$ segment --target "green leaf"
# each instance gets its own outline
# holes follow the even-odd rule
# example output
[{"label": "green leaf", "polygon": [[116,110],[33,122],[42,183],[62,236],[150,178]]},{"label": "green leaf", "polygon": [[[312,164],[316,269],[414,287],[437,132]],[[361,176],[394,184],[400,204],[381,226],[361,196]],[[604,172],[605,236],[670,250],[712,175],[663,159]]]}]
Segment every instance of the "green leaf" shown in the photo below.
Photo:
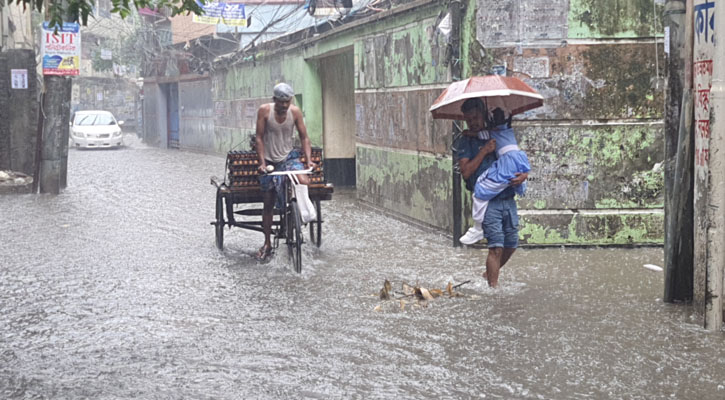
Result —
[{"label": "green leaf", "polygon": [[[93,5],[89,0],[49,0],[48,7],[48,20],[49,26],[57,32],[57,28],[60,27],[63,21],[70,22],[79,22],[86,27],[88,20],[88,16],[92,13]],[[146,8],[150,8],[158,10],[167,7],[172,10],[173,15],[189,12],[199,15],[203,13],[202,8],[193,0],[161,0],[157,1],[147,0],[111,0],[112,6],[111,13],[117,14],[123,18],[130,16],[133,9]],[[24,9],[28,6],[40,12],[43,12],[44,0],[0,0],[0,5],[10,4],[23,5]],[[208,0],[200,0],[201,4],[206,4]]]}]

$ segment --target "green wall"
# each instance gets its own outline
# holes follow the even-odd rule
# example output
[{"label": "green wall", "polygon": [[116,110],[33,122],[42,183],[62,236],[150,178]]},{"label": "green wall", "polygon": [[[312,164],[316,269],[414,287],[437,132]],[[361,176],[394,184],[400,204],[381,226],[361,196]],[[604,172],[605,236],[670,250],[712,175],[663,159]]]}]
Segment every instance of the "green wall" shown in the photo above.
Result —
[{"label": "green wall", "polygon": [[357,166],[358,198],[396,213],[416,220],[424,224],[448,230],[452,229],[451,194],[451,158],[436,158],[435,156],[414,154],[361,146],[357,146]]},{"label": "green wall", "polygon": [[570,10],[568,15],[569,33],[569,38],[603,38],[607,37],[622,38],[634,38],[661,35],[663,30],[662,21],[662,15],[664,8],[664,0],[658,4],[651,0],[571,0]]},{"label": "green wall", "polygon": [[[482,22],[514,14],[505,0],[472,0],[465,4],[460,61],[464,76],[490,73],[494,66],[505,65],[508,74],[520,77],[546,97],[545,106],[517,117],[515,125],[521,145],[528,153],[534,167],[527,197],[520,199],[522,242],[534,244],[618,244],[657,243],[662,241],[662,108],[664,92],[655,67],[664,65],[663,52],[655,48],[650,36],[661,29],[653,26],[653,3],[631,0],[593,2],[585,0],[556,1],[553,7],[567,11],[549,21],[546,2],[539,0],[527,4],[523,22],[526,46],[510,42],[518,33],[505,29],[501,40],[481,34]],[[451,232],[452,227],[451,122],[432,120],[427,109],[451,80],[445,38],[435,27],[449,5],[440,0],[336,32],[327,32],[314,39],[301,39],[299,44],[260,52],[253,58],[215,74],[213,81],[216,150],[222,153],[238,143],[243,149],[254,130],[254,109],[270,99],[273,84],[284,80],[295,87],[313,144],[322,145],[322,114],[320,66],[328,56],[354,50],[357,195],[362,200],[392,212]],[[626,43],[595,42],[568,44],[567,39],[626,38],[634,38]],[[470,194],[464,191],[463,204],[470,208]],[[538,26],[549,35],[543,38],[537,31]],[[494,41],[483,44],[478,37]]]},{"label": "green wall", "polygon": [[263,103],[271,102],[273,86],[280,82],[286,82],[292,85],[296,92],[297,103],[301,103],[301,108],[305,117],[305,123],[313,145],[320,146],[322,141],[322,120],[319,111],[321,109],[320,84],[315,65],[292,53],[284,56],[273,56],[256,63],[242,63],[214,76],[212,89],[215,105],[215,151],[223,153],[232,148],[248,148],[249,138],[255,131],[256,117],[256,108]]}]

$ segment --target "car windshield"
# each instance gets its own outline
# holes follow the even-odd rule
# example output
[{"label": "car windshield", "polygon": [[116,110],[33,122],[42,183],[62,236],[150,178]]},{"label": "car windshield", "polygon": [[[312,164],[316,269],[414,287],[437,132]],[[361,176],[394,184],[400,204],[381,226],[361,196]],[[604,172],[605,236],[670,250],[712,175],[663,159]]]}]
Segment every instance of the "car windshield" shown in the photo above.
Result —
[{"label": "car windshield", "polygon": [[101,125],[115,125],[116,123],[112,116],[108,114],[85,114],[81,115],[77,115],[74,121],[74,125],[82,126]]}]

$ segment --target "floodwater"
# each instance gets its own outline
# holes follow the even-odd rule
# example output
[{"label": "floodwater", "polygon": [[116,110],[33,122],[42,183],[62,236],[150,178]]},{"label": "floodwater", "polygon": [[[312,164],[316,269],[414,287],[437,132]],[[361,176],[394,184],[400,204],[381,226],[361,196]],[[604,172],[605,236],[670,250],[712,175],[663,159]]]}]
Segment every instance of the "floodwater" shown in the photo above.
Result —
[{"label": "floodwater", "polygon": [[[259,264],[250,256],[262,243],[261,233],[227,229],[224,253],[214,247],[214,189],[209,183],[209,175],[223,175],[224,158],[150,148],[129,137],[129,147],[113,151],[70,151],[68,187],[60,196],[0,196],[0,398],[226,399],[311,398],[661,399],[725,399],[725,334],[702,331],[688,306],[663,304],[663,274],[643,268],[643,264],[663,264],[663,249],[531,249],[518,251],[502,272],[500,290],[488,289],[480,275],[486,250],[450,247],[450,238],[402,223],[356,203],[353,191],[340,191],[324,207],[323,247],[305,246],[303,274],[293,273],[282,250],[268,264]],[[387,278],[398,291],[403,282],[433,289],[473,280],[459,289],[463,297],[439,297],[422,306],[413,299],[380,301],[377,294]]]}]

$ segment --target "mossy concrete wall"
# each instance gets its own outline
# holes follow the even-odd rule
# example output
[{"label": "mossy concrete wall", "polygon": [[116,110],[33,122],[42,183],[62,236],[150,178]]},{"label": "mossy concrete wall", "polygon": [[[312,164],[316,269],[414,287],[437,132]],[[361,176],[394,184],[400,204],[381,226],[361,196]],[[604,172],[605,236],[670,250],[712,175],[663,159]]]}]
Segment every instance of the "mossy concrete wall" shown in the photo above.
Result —
[{"label": "mossy concrete wall", "polygon": [[[358,145],[356,154],[357,166],[358,195],[362,199],[392,212],[434,227],[452,227],[452,218],[450,194],[452,190],[451,179],[451,159],[446,157],[436,157],[431,154],[421,154],[389,150],[383,148]],[[374,168],[375,164],[382,168]]]},{"label": "mossy concrete wall", "polygon": [[[441,1],[419,1],[324,33],[317,37],[306,37],[285,46],[267,47],[245,60],[227,63],[212,75],[212,95],[214,106],[214,150],[222,154],[233,148],[247,148],[250,135],[254,133],[256,108],[271,98],[271,87],[282,80],[294,85],[313,144],[322,145],[322,81],[331,56],[354,51],[355,139],[358,198],[390,211],[448,231],[452,231],[451,122],[431,120],[427,108],[451,81],[449,62],[461,62],[464,77],[499,72],[522,78],[545,97],[545,106],[517,117],[514,124],[523,148],[528,152],[534,168],[530,178],[528,196],[520,199],[522,243],[534,244],[627,244],[662,242],[662,170],[663,48],[654,41],[654,33],[663,30],[654,24],[655,12],[661,21],[661,4],[635,0],[603,1],[574,0],[536,1],[472,0],[465,3],[465,18],[461,27],[463,48],[460,60],[448,59],[447,39],[437,27],[449,4]],[[464,192],[464,205],[470,208],[470,196]]]},{"label": "mossy concrete wall", "polygon": [[276,83],[287,82],[294,88],[297,94],[295,101],[302,110],[305,117],[305,123],[313,145],[321,145],[322,119],[319,112],[321,108],[320,83],[314,62],[307,62],[302,56],[302,50],[298,49],[286,54],[280,54],[263,57],[257,62],[246,62],[218,72],[212,75],[212,97],[214,105],[214,151],[223,154],[232,149],[249,149],[250,137],[255,134],[256,120],[256,112],[260,104],[272,102],[272,88]]},{"label": "mossy concrete wall", "polygon": [[526,197],[519,199],[522,242],[532,244],[640,244],[663,243],[664,234],[662,208],[664,192],[663,159],[664,49],[653,39],[663,28],[654,21],[661,21],[663,5],[643,0],[608,0],[532,1],[476,0],[476,12],[468,10],[466,15],[472,28],[465,46],[464,76],[501,72],[521,78],[545,97],[545,105],[517,117],[514,124],[521,147],[527,151],[533,167]]},{"label": "mossy concrete wall", "polygon": [[396,24],[379,31],[363,35],[356,42],[356,111],[358,148],[356,156],[358,198],[425,224],[452,231],[452,199],[451,121],[434,121],[427,110],[450,80],[446,58],[446,38],[436,29],[439,13],[446,8],[438,6],[419,10],[405,17],[396,19]]},{"label": "mossy concrete wall", "polygon": [[260,104],[271,101],[271,89],[275,83],[283,81],[290,83],[298,94],[296,99],[304,114],[307,127],[314,145],[323,145],[323,123],[322,80],[327,78],[323,72],[336,66],[323,64],[337,58],[332,56],[353,50],[355,114],[347,116],[355,121],[355,151],[357,192],[360,199],[393,212],[445,230],[451,230],[451,121],[432,121],[427,110],[450,80],[445,62],[446,40],[436,29],[439,13],[446,8],[442,2],[422,2],[420,6],[344,30],[320,39],[257,54],[254,61],[241,62],[215,73],[211,80],[214,105],[214,151],[224,153],[233,148],[248,148],[249,139],[255,128],[255,111]]},{"label": "mossy concrete wall", "polygon": [[529,181],[527,196],[519,199],[520,206],[527,209],[550,210],[650,209],[663,207],[664,198],[661,160],[662,132],[657,123],[626,126],[618,125],[595,125],[587,127],[523,123],[516,125],[521,147],[525,148],[535,169]]}]

